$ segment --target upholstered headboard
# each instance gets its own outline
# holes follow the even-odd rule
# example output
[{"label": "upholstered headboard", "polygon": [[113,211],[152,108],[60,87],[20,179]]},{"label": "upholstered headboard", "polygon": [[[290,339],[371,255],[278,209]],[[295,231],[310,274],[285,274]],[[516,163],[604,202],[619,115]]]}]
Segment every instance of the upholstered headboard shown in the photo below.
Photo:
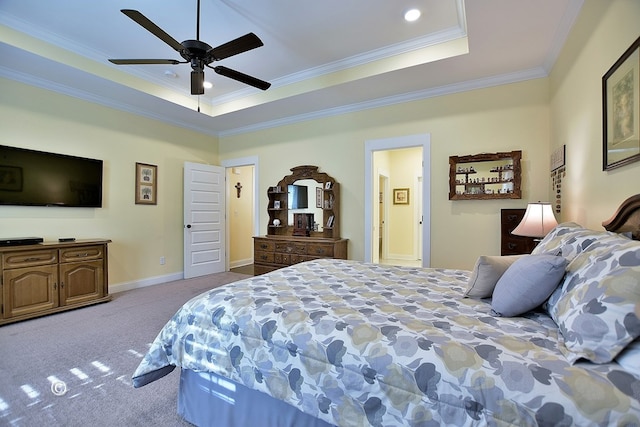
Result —
[{"label": "upholstered headboard", "polygon": [[634,240],[640,240],[640,194],[635,195],[630,197],[623,202],[612,217],[602,223],[603,227],[608,231],[620,233],[631,233]]}]

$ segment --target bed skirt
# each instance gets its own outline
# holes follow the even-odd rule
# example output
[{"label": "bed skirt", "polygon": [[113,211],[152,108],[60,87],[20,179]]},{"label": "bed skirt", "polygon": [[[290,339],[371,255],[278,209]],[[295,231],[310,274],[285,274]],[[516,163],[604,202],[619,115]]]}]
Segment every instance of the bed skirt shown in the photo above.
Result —
[{"label": "bed skirt", "polygon": [[178,414],[187,421],[199,427],[210,426],[241,427],[249,426],[280,427],[294,426],[325,427],[332,427],[328,423],[311,416],[284,402],[275,399],[261,392],[253,390],[212,373],[193,371],[185,369],[181,371],[178,399]]}]

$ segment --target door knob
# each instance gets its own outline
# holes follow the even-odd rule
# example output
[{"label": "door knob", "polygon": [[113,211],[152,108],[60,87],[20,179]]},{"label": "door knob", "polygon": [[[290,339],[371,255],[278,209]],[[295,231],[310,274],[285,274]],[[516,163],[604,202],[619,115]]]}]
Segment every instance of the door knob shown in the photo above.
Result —
[{"label": "door knob", "polygon": [[187,224],[186,227],[186,228],[190,229],[188,228],[191,228],[191,224]]}]

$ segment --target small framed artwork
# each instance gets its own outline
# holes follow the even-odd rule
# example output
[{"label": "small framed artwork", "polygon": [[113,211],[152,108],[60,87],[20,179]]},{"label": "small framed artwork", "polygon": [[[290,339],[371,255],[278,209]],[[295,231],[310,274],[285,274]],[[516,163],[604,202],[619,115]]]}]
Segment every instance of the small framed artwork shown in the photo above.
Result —
[{"label": "small framed artwork", "polygon": [[280,209],[281,205],[280,203],[281,203],[280,201],[276,200],[273,203],[274,209]]},{"label": "small framed artwork", "polygon": [[323,206],[323,192],[321,187],[316,187],[316,208],[322,208]]},{"label": "small framed artwork", "polygon": [[332,182],[329,181],[325,183],[324,188],[324,189],[328,190],[332,188]]},{"label": "small framed artwork", "polygon": [[640,160],[640,38],[637,38],[602,78],[603,116],[603,170],[607,171]]},{"label": "small framed artwork", "polygon": [[135,200],[135,204],[142,204],[157,205],[157,166],[155,165],[140,163],[136,162],[136,183],[135,187],[136,191]]},{"label": "small framed artwork", "polygon": [[393,189],[393,204],[409,204],[409,188],[396,188],[398,189]]},{"label": "small framed artwork", "polygon": [[555,150],[551,154],[550,165],[551,171],[555,171],[555,170],[560,168],[565,165],[566,146],[562,144],[562,146]]}]

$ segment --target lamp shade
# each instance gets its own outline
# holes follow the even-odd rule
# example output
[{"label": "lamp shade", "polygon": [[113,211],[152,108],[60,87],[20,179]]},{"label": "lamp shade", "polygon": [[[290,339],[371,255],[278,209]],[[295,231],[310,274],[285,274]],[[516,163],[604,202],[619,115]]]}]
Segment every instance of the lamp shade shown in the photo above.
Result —
[{"label": "lamp shade", "polygon": [[526,211],[522,220],[512,232],[512,234],[516,235],[529,237],[542,238],[558,224],[553,213],[552,208],[550,203],[539,202],[535,203],[529,203],[526,209]]}]

